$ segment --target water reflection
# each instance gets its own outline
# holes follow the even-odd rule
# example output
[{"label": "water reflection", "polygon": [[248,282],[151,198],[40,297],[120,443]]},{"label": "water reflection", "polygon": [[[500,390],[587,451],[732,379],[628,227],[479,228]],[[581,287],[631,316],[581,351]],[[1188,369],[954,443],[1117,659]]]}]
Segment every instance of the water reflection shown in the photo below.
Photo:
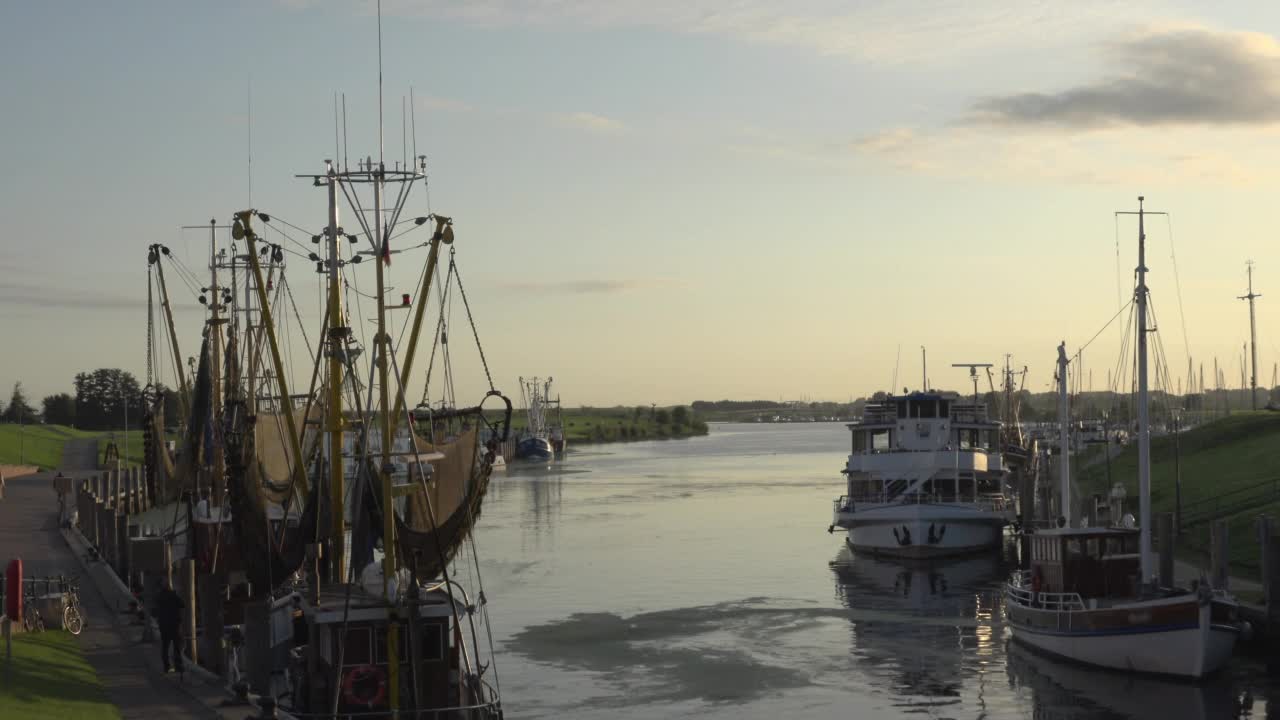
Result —
[{"label": "water reflection", "polygon": [[861,556],[843,549],[831,565],[836,578],[836,596],[851,612],[852,651],[860,669],[893,698],[893,705],[901,713],[1002,716],[1030,705],[1030,718],[1133,720],[1149,718],[1199,720],[1263,717],[1265,703],[1254,694],[1267,684],[1262,668],[1237,660],[1227,671],[1198,684],[1098,670],[1042,655],[1008,639],[1004,624],[1001,587],[1010,567],[1011,547],[1000,554],[983,554],[944,561],[912,562]]},{"label": "water reflection", "polygon": [[[851,616],[852,650],[861,668],[894,696],[894,704],[904,712],[971,704],[979,713],[985,708],[987,686],[1002,654],[1003,620],[999,602],[998,581],[1007,573],[1001,553],[986,553],[948,560],[911,563],[853,554],[844,548],[831,565],[836,577],[836,595],[845,606],[858,612]],[[868,616],[866,610],[881,611]]]},{"label": "water reflection", "polygon": [[1255,700],[1250,690],[1240,688],[1230,673],[1222,673],[1199,684],[1195,684],[1133,674],[1098,670],[1046,656],[1011,641],[1008,647],[1007,669],[1010,684],[1030,692],[1034,718],[1177,718],[1181,720],[1213,720],[1251,717]]}]

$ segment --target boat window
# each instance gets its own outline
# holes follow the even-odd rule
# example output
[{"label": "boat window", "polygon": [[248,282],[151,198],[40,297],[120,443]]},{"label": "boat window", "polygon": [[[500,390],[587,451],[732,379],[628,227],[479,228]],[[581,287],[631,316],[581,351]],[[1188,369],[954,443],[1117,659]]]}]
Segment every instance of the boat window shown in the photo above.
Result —
[{"label": "boat window", "polygon": [[939,417],[949,417],[950,407],[949,401],[940,401],[939,408]]},{"label": "boat window", "polygon": [[927,401],[922,401],[915,403],[918,409],[918,417],[929,419],[937,417],[937,402],[932,400]]},{"label": "boat window", "polygon": [[897,416],[900,418],[904,418],[908,417],[907,402],[906,400],[899,400],[896,402],[897,410]]},{"label": "boat window", "polygon": [[371,662],[370,631],[368,627],[352,627],[347,630],[345,645],[343,652],[343,660],[344,666],[363,665]]},{"label": "boat window", "polygon": [[1077,555],[1081,554],[1081,542],[1077,539],[1069,539],[1067,542],[1067,554],[1073,555]]},{"label": "boat window", "polygon": [[1087,553],[1090,557],[1097,558],[1101,558],[1100,549],[1100,544],[1098,538],[1089,538],[1087,542]]},{"label": "boat window", "polygon": [[441,623],[429,622],[422,627],[421,644],[421,656],[424,661],[442,661],[446,656],[444,642],[445,634]]},{"label": "boat window", "polygon": [[886,451],[891,448],[890,441],[890,430],[876,430],[871,432],[871,449],[875,451]]}]

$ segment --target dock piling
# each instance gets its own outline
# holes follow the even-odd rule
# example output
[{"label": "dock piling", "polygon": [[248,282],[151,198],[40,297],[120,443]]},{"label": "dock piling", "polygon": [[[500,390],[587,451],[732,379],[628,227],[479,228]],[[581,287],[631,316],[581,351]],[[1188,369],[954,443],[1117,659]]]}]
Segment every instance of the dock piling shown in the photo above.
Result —
[{"label": "dock piling", "polygon": [[197,602],[196,591],[196,576],[195,559],[188,558],[183,561],[183,600],[185,605],[183,623],[188,655],[192,663],[198,663],[196,611]]},{"label": "dock piling", "polygon": [[1159,513],[1157,528],[1158,532],[1159,574],[1159,581],[1160,587],[1173,587],[1174,583],[1174,514],[1169,512]]},{"label": "dock piling", "polygon": [[1229,562],[1228,525],[1226,519],[1216,519],[1212,521],[1210,530],[1211,572],[1211,584],[1214,589],[1229,590]]},{"label": "dock piling", "polygon": [[1261,570],[1264,599],[1264,604],[1269,604],[1271,600],[1270,584],[1271,580],[1271,552],[1272,520],[1269,515],[1263,514],[1257,517],[1256,528],[1260,554],[1259,561],[1259,566]]}]

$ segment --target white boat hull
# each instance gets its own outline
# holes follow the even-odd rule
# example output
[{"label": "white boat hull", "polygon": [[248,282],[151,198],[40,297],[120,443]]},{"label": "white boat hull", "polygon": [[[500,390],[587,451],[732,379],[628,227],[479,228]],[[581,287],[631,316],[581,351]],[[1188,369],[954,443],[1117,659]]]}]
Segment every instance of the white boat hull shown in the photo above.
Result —
[{"label": "white boat hull", "polygon": [[979,506],[963,504],[922,504],[900,504],[862,505],[854,512],[837,513],[835,525],[847,529],[847,543],[855,551],[889,556],[919,558],[946,556],[989,549],[999,545],[1005,520],[1003,516]]},{"label": "white boat hull", "polygon": [[[1211,623],[1210,605],[1200,607],[1196,621],[1177,625],[1154,625],[1146,624],[1097,630],[1077,629],[1054,630],[1019,621],[1011,614],[1010,621],[1014,640],[1055,656],[1103,668],[1153,674],[1197,678],[1211,674],[1226,664],[1232,654],[1239,631],[1235,626]],[[1144,614],[1140,608],[1134,608],[1133,615]],[[1087,611],[1075,615],[1087,615]]]}]

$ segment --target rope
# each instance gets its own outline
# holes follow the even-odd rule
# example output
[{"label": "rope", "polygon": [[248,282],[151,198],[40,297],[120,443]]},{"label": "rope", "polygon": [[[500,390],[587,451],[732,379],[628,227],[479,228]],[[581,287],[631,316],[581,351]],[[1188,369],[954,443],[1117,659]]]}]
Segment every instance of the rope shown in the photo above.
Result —
[{"label": "rope", "polygon": [[1180,279],[1174,246],[1170,215],[1166,213],[1165,216],[1170,245],[1170,253],[1174,271],[1175,287],[1177,297],[1181,328],[1184,342],[1184,348],[1187,358],[1188,364],[1190,364],[1190,349],[1180,284]]},{"label": "rope", "polygon": [[456,249],[450,248],[450,271],[457,276],[458,286],[473,334],[485,374],[491,391],[495,388],[485,354],[465,291],[460,274],[456,269],[456,264],[454,256]]}]

